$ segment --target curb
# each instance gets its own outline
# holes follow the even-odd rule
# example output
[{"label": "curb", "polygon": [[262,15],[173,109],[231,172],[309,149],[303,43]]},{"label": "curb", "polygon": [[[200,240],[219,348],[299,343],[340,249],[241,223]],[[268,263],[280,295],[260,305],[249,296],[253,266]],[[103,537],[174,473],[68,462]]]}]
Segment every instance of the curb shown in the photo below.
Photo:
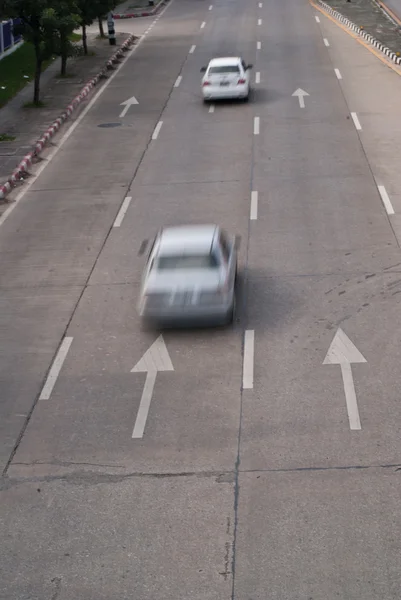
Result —
[{"label": "curb", "polygon": [[141,12],[131,13],[113,13],[113,18],[116,19],[127,19],[145,17],[154,16],[166,2],[162,0],[161,0],[158,5],[154,8],[150,10]]},{"label": "curb", "polygon": [[382,52],[396,64],[401,66],[401,56],[397,56],[397,54],[391,50],[372,36],[356,25],[354,23],[337,11],[331,8],[331,7],[321,0],[317,0],[318,4],[325,10],[331,14],[334,18],[343,23],[349,28],[355,32],[366,40],[371,44]]},{"label": "curb", "polygon": [[0,200],[4,199],[17,184],[19,182],[24,179],[33,163],[34,159],[38,157],[48,142],[53,137],[63,124],[71,115],[79,105],[88,95],[95,86],[105,77],[107,72],[114,69],[114,65],[119,62],[124,54],[134,42],[137,36],[131,34],[110,59],[106,63],[102,70],[87,82],[78,95],[73,99],[60,116],[52,124],[39,139],[35,144],[32,149],[23,159],[18,165],[6,182],[0,186]]}]

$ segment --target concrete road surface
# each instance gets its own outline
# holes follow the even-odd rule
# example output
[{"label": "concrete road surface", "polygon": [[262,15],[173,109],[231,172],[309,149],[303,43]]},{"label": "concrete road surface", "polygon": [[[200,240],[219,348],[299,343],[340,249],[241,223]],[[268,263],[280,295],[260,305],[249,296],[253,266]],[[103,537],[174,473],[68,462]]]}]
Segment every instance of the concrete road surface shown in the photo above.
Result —
[{"label": "concrete road surface", "polygon": [[[3,473],[0,495],[0,600],[34,600],[399,600],[401,457],[399,383],[399,317],[401,305],[400,196],[395,110],[386,109],[390,98],[401,97],[401,78],[302,0],[218,0],[214,2],[174,0],[161,15],[66,140],[58,137],[59,150],[0,226],[0,266],[0,460]],[[240,253],[240,293],[235,323],[229,328],[156,332],[142,328],[135,310],[144,258],[138,255],[141,243],[164,224],[215,222],[242,238]],[[253,93],[249,103],[202,104],[199,69],[213,56],[235,54],[253,64]],[[155,360],[154,387],[142,438],[132,436],[148,372],[131,372],[146,353]],[[139,101],[122,116],[125,101],[133,96]]]}]

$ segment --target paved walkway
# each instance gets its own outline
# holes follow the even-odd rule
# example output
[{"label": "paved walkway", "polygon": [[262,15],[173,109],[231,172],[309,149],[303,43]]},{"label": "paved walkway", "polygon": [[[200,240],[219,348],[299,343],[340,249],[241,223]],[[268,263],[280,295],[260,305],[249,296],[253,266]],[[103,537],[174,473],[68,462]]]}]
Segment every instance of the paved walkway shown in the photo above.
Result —
[{"label": "paved walkway", "polygon": [[91,56],[77,58],[70,62],[68,68],[69,77],[65,78],[59,78],[60,61],[56,60],[43,74],[41,83],[43,108],[24,108],[24,104],[32,100],[33,92],[33,83],[28,84],[21,92],[4,107],[0,109],[0,134],[7,134],[15,137],[15,141],[5,142],[0,142],[0,184],[5,182],[13,170],[29,151],[34,143],[63,111],[71,100],[77,95],[88,80],[100,71],[105,63],[128,36],[131,31],[132,27],[123,26],[118,29],[124,29],[127,33],[117,31],[117,46],[111,46],[106,39],[97,39],[98,30],[95,25],[89,30],[88,41]]}]

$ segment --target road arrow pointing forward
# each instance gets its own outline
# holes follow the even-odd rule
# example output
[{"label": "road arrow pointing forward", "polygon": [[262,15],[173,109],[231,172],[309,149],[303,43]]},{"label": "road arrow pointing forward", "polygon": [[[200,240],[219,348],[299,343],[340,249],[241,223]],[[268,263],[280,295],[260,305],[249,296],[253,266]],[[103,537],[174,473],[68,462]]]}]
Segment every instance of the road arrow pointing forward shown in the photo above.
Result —
[{"label": "road arrow pointing forward", "polygon": [[121,103],[121,106],[125,106],[125,107],[121,113],[119,118],[123,118],[127,113],[129,109],[132,105],[137,105],[139,104],[136,98],[134,96],[129,99],[128,100]]},{"label": "road arrow pointing forward", "polygon": [[352,372],[351,363],[366,363],[367,361],[344,332],[339,328],[336,333],[325,358],[323,364],[339,364],[341,369],[345,394],[350,427],[351,430],[360,430],[361,426]]},{"label": "road arrow pointing forward", "polygon": [[158,371],[175,371],[162,336],[161,334],[145,353],[140,360],[130,372],[141,373],[146,372],[146,379],[136,420],[132,436],[132,438],[138,439],[143,437],[145,427],[152,397],[157,374]]},{"label": "road arrow pointing forward", "polygon": [[310,95],[305,91],[300,88],[299,88],[291,95],[294,97],[298,97],[300,107],[303,108],[305,108],[305,102],[304,97],[305,97]]}]

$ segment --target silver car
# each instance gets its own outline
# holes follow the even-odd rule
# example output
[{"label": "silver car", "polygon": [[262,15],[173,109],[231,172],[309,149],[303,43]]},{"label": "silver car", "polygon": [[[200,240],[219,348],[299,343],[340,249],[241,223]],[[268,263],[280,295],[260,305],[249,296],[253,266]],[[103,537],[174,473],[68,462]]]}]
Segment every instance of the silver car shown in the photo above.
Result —
[{"label": "silver car", "polygon": [[199,319],[227,324],[233,321],[235,306],[235,286],[237,274],[237,251],[240,240],[238,236],[231,238],[217,225],[191,225],[165,228],[159,231],[151,247],[143,276],[138,311],[143,320],[157,322]]}]

